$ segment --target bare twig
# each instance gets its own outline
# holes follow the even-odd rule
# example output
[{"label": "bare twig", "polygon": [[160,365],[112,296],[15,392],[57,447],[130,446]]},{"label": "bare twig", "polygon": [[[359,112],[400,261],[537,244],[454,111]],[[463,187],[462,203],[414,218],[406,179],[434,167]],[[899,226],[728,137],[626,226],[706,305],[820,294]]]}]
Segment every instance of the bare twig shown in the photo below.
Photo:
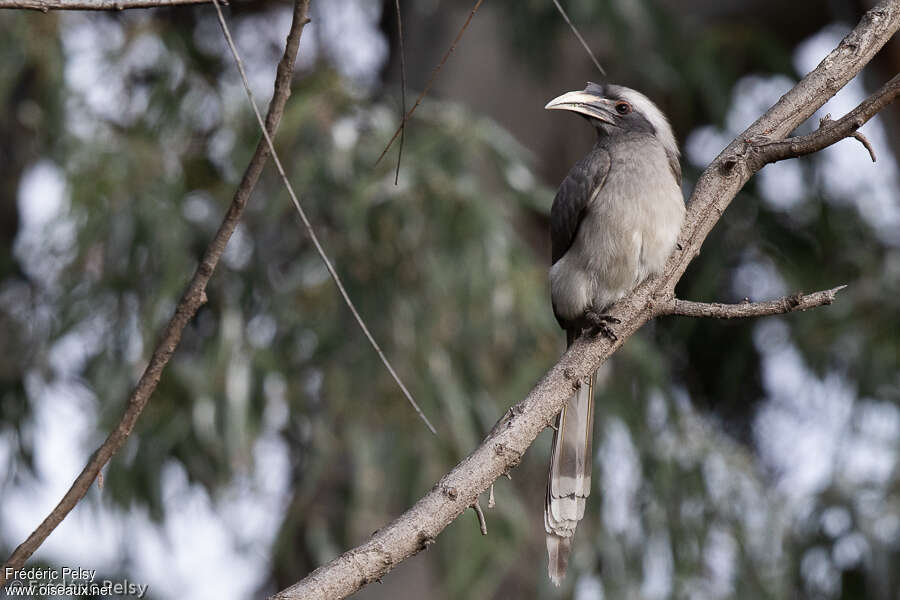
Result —
[{"label": "bare twig", "polygon": [[0,9],[19,9],[38,10],[46,13],[52,10],[95,10],[99,11],[110,10],[142,9],[160,7],[209,3],[212,0],[0,0]]},{"label": "bare twig", "polygon": [[772,141],[764,139],[751,145],[757,160],[764,164],[814,153],[847,137],[855,137],[865,146],[875,163],[874,151],[866,138],[857,130],[880,111],[900,96],[900,74],[898,74],[844,117],[835,121],[830,119],[830,114],[821,120],[819,129],[807,135]]},{"label": "bare twig", "polygon": [[398,185],[400,167],[405,139],[406,107],[406,89],[407,85],[406,78],[406,72],[405,55],[403,37],[402,18],[400,4],[400,0],[395,0],[395,7],[397,19],[400,59],[401,87],[401,130],[394,184]]},{"label": "bare twig", "polygon": [[[92,455],[84,468],[58,504],[37,528],[13,553],[0,571],[0,587],[6,583],[8,569],[19,569],[84,496],[105,465],[127,439],[155,389],[165,368],[180,342],[183,330],[202,304],[205,297],[205,288],[232,234],[240,219],[268,156],[268,146],[260,141],[246,170],[220,227],[211,241],[154,350],[149,362],[128,401],[127,407],[119,422],[103,443]],[[273,95],[266,119],[266,133],[274,135],[279,125],[290,90],[290,81],[303,27],[307,20],[309,0],[297,0],[293,13],[293,19],[287,39],[284,54],[278,66]]]},{"label": "bare twig", "polygon": [[486,520],[485,516],[481,507],[478,499],[476,498],[473,504],[471,505],[476,515],[478,522],[480,531],[483,536],[488,535]]},{"label": "bare twig", "polygon": [[252,94],[243,65],[220,7],[219,0],[213,0],[222,29],[239,71],[249,101],[256,116],[278,172],[305,227],[309,236],[352,315],[386,368],[412,407],[433,434],[437,434],[436,430],[420,408],[403,382],[370,332],[351,299],[332,263],[325,252],[285,172],[268,134],[265,129],[261,115]]},{"label": "bare twig", "polygon": [[[463,512],[499,477],[510,470],[571,395],[573,379],[581,379],[604,363],[633,333],[654,316],[658,303],[674,296],[674,287],[725,209],[760,165],[752,159],[744,140],[764,134],[776,139],[785,137],[810,116],[864,67],[900,26],[900,0],[884,0],[865,14],[862,20],[830,55],[722,152],[704,172],[695,186],[677,249],[669,259],[662,275],[647,281],[607,311],[622,321],[617,327],[618,341],[602,337],[576,340],[522,401],[506,413],[504,426],[494,428],[476,449],[443,477],[437,485],[408,510],[361,545],[342,554],[274,597],[282,600],[316,597],[334,599],[348,596],[429,545],[442,530]],[[456,492],[452,499],[441,491],[452,487]]]},{"label": "bare twig", "polygon": [[606,72],[600,64],[590,47],[572,22],[558,0],[553,0],[554,4],[561,15],[590,57],[594,64],[602,75],[606,77]]},{"label": "bare twig", "polygon": [[873,163],[877,162],[876,154],[873,147],[865,135],[857,131],[851,136],[859,141],[864,147],[868,152]]},{"label": "bare twig", "polygon": [[375,162],[375,167],[379,164],[393,143],[405,128],[405,125],[429,91],[444,65],[457,46],[469,24],[482,4],[483,0],[476,0],[475,4],[471,10],[466,20],[451,45],[446,52],[439,63],[433,70],[431,75],[425,87],[419,95],[411,109],[407,112],[400,125],[395,132],[378,158]]},{"label": "bare twig", "polygon": [[[877,162],[876,155],[873,147],[865,135],[859,131],[855,131],[851,136],[860,142],[868,152],[873,163]],[[826,125],[833,122],[830,112],[820,119],[819,128],[821,128]]]},{"label": "bare twig", "polygon": [[776,315],[805,310],[833,303],[837,293],[848,286],[843,285],[831,289],[808,294],[799,293],[773,300],[760,302],[745,302],[737,304],[709,303],[682,300],[677,298],[670,298],[665,302],[656,305],[655,316],[676,315],[692,317],[731,319],[747,318]]}]

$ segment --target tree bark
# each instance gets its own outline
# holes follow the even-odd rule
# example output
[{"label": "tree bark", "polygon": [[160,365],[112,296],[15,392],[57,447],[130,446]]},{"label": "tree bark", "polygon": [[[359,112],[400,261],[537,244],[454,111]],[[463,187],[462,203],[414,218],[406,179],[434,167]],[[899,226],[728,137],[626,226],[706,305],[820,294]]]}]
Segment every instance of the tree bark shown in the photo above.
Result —
[{"label": "tree bark", "polygon": [[129,9],[142,8],[168,7],[182,5],[209,3],[213,0],[0,0],[0,9],[19,9],[38,10],[46,13],[52,10],[113,10],[117,11]]}]

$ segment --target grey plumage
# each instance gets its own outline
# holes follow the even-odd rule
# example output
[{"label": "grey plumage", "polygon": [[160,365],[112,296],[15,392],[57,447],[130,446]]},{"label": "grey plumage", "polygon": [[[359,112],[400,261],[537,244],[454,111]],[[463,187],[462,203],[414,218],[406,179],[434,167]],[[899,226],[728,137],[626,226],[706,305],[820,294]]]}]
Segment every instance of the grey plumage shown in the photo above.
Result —
[{"label": "grey plumage", "polygon": [[[648,277],[660,273],[675,244],[685,213],[677,145],[669,123],[656,106],[642,94],[623,86],[589,84],[584,91],[570,92],[550,102],[546,108],[568,110],[582,114],[597,129],[598,139],[591,152],[574,166],[559,188],[551,210],[552,266],[550,270],[551,297],[555,316],[566,332],[569,345],[591,322],[587,313],[601,314]],[[558,416],[553,442],[544,517],[551,578],[557,586],[566,571],[573,536],[591,489],[594,374],[585,380]]]}]

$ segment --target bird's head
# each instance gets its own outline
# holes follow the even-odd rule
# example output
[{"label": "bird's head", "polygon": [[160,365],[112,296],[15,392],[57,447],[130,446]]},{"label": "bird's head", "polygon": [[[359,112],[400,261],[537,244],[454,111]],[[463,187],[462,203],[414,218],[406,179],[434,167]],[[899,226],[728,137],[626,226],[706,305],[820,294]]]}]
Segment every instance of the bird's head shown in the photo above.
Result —
[{"label": "bird's head", "polygon": [[643,132],[655,136],[666,150],[678,156],[678,147],[672,129],[665,116],[654,103],[641,93],[626,87],[612,84],[601,85],[589,82],[585,90],[568,92],[550,101],[544,108],[550,110],[568,110],[579,114],[588,119],[601,135],[615,135],[626,132]]}]

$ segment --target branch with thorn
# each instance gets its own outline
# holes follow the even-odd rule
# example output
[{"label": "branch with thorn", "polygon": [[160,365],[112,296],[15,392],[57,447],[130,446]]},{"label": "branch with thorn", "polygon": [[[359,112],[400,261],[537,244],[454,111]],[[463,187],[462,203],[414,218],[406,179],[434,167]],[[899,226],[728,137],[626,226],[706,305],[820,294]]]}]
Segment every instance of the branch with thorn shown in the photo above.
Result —
[{"label": "branch with thorn", "polygon": [[[855,131],[850,135],[860,142],[868,152],[873,163],[877,162],[875,151],[871,144],[864,134],[859,131]],[[820,129],[826,125],[833,123],[830,112],[820,119],[819,126]]]},{"label": "branch with thorn", "polygon": [[873,162],[876,160],[875,152],[868,140],[858,129],[892,102],[900,95],[900,74],[898,74],[844,117],[833,121],[829,113],[820,120],[820,127],[815,131],[807,135],[779,140],[767,140],[763,138],[758,142],[749,138],[756,160],[765,164],[806,155],[819,151],[847,137],[852,137],[860,141],[868,151]]},{"label": "branch with thorn", "polygon": [[846,288],[846,284],[830,289],[808,294],[798,293],[769,301],[757,302],[746,301],[738,304],[708,303],[682,300],[674,297],[667,299],[663,302],[655,304],[654,316],[672,315],[703,318],[732,319],[738,319],[777,315],[807,310],[833,303],[838,292]]}]

